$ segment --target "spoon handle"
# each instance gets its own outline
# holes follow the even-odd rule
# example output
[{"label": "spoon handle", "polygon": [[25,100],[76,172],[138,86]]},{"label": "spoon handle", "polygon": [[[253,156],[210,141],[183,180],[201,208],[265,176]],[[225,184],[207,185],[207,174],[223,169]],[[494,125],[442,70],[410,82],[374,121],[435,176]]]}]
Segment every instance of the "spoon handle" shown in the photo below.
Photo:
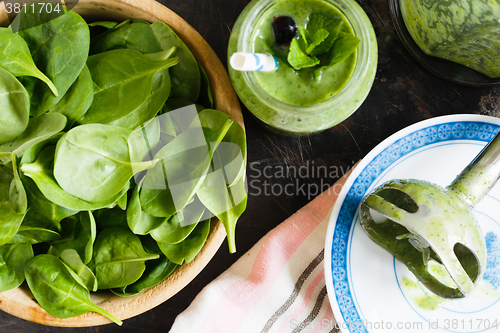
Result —
[{"label": "spoon handle", "polygon": [[473,208],[491,189],[500,177],[500,131],[477,156],[457,177],[449,186],[450,189],[456,192]]}]

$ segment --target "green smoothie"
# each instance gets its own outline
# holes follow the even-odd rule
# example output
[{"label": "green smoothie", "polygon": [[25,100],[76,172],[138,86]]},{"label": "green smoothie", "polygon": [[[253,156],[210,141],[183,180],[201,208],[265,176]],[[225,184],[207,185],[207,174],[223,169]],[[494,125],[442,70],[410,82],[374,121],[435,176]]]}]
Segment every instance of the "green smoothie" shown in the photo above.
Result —
[{"label": "green smoothie", "polygon": [[[375,77],[378,56],[376,36],[370,21],[366,14],[355,0],[252,0],[241,13],[232,30],[228,48],[228,61],[235,52],[274,54],[278,59],[278,69],[272,72],[240,71],[234,69],[229,65],[229,74],[236,92],[243,103],[261,121],[274,128],[291,133],[309,133],[321,131],[340,123],[356,111],[366,98],[372,86]],[[288,21],[292,20],[297,31],[284,43],[276,35],[276,19]],[[327,43],[330,35],[333,44]]]},{"label": "green smoothie", "polygon": [[417,44],[426,54],[455,62],[471,68],[492,78],[500,77],[500,0],[400,0],[402,15],[409,32]]},{"label": "green smoothie", "polygon": [[[316,74],[316,66],[296,70],[284,61],[280,61],[276,72],[256,72],[255,77],[259,85],[271,96],[285,103],[302,106],[312,105],[329,99],[338,93],[350,79],[356,62],[356,51],[341,62],[331,67],[322,70],[320,75]],[[296,1],[281,1],[264,13],[257,24],[252,38],[253,42],[253,53],[268,53],[270,45],[273,53],[277,53],[279,59],[286,59],[289,51],[289,46],[279,46],[275,44],[271,23],[274,17],[280,17],[285,16],[290,17],[295,21],[296,25],[306,27],[312,14],[320,14],[328,20],[342,20],[341,31],[353,35],[353,31],[348,21],[337,9],[328,3],[314,0]]]}]

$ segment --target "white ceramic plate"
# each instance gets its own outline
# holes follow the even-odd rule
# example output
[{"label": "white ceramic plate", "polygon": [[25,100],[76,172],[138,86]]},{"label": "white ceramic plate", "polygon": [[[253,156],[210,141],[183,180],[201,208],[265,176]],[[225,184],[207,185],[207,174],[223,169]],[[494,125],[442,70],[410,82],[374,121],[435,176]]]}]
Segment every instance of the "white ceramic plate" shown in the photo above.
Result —
[{"label": "white ceramic plate", "polygon": [[390,254],[371,241],[360,225],[357,211],[362,198],[379,185],[389,180],[411,178],[425,180],[445,186],[451,183],[460,172],[500,130],[500,119],[476,115],[455,115],[430,119],[405,128],[382,142],[364,158],[348,179],[334,207],[328,228],[325,246],[325,264],[326,284],[331,305],[339,327],[343,333],[373,332],[431,332],[477,332],[500,331],[500,259],[500,185],[495,186],[490,192],[474,209],[486,239],[488,255],[487,267],[483,279],[472,295],[465,299],[444,301],[426,291],[406,268]]}]

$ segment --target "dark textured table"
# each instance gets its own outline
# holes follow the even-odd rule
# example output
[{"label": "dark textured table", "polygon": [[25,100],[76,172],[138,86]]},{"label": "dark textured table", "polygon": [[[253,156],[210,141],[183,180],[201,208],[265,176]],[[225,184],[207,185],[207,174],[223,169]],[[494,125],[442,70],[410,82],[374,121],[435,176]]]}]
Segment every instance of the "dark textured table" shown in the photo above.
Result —
[{"label": "dark textured table", "polygon": [[[177,295],[159,306],[139,316],[126,320],[121,328],[115,325],[77,329],[54,328],[31,323],[0,312],[0,332],[62,332],[124,332],[168,332],[178,314],[188,306],[203,287],[223,272],[263,236],[318,194],[318,190],[332,184],[357,161],[362,158],[381,141],[402,128],[428,118],[444,115],[462,113],[484,114],[498,117],[500,113],[500,86],[480,89],[469,88],[446,82],[432,75],[417,63],[404,48],[397,35],[392,23],[387,0],[358,0],[370,17],[378,37],[379,53],[378,71],[373,88],[367,100],[357,112],[348,119],[334,128],[315,135],[299,137],[283,137],[272,133],[266,129],[243,107],[247,133],[249,162],[248,166],[249,198],[247,210],[238,222],[237,233],[238,254],[229,255],[226,242],[201,274]],[[159,0],[190,23],[208,42],[225,65],[227,45],[232,26],[248,0]],[[293,173],[288,177],[279,170],[294,168],[301,171],[301,176],[294,177]],[[288,183],[287,192],[282,191]]]}]

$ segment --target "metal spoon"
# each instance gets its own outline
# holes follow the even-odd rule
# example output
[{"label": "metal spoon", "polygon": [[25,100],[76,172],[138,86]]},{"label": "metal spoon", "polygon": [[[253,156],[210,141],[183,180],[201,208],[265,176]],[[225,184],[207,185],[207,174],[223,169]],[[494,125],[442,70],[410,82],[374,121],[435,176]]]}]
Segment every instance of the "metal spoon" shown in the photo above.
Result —
[{"label": "metal spoon", "polygon": [[[371,239],[391,253],[399,260],[406,265],[421,283],[434,293],[443,298],[461,298],[471,293],[475,285],[479,282],[486,267],[486,251],[485,240],[480,227],[474,216],[473,208],[492,188],[500,176],[500,132],[491,141],[479,154],[458,176],[449,186],[445,188],[429,182],[418,180],[392,180],[380,186],[365,198],[360,207],[361,224]],[[444,284],[429,272],[428,260],[433,260],[443,266],[456,285],[452,287]]]}]

